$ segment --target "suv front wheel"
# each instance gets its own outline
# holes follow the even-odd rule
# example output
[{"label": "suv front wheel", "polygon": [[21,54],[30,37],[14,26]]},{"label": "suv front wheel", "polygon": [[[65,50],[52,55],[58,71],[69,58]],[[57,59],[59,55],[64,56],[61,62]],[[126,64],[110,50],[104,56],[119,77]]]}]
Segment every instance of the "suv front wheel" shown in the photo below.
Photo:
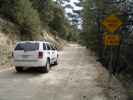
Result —
[{"label": "suv front wheel", "polygon": [[57,59],[54,63],[54,65],[58,65],[58,57]]}]

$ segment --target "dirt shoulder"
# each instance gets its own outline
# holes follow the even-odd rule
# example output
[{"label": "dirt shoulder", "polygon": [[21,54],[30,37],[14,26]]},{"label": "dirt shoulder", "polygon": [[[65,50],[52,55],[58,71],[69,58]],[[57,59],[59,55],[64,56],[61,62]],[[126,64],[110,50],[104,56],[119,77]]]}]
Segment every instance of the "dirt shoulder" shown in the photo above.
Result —
[{"label": "dirt shoulder", "polygon": [[105,69],[100,63],[98,67],[97,68],[97,69],[99,73],[97,80],[100,84],[100,85],[104,90],[105,95],[110,99],[108,100],[128,100],[128,94],[125,87],[123,86],[122,82],[113,75],[110,75],[107,69]]}]

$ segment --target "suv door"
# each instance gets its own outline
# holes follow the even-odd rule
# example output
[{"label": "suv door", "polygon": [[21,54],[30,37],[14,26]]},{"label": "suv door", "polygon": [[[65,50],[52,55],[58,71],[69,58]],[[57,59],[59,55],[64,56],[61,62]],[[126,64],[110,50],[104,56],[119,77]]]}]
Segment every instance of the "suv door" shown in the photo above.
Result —
[{"label": "suv door", "polygon": [[55,50],[52,44],[50,44],[51,50],[52,62],[53,64],[56,60],[55,59]]},{"label": "suv door", "polygon": [[52,50],[53,61],[54,63],[57,59],[56,49],[53,44],[52,46],[51,44]]},{"label": "suv door", "polygon": [[50,45],[47,43],[46,42],[47,51],[46,49],[47,55],[50,59],[50,63],[51,63],[53,56],[52,58],[52,53]]}]

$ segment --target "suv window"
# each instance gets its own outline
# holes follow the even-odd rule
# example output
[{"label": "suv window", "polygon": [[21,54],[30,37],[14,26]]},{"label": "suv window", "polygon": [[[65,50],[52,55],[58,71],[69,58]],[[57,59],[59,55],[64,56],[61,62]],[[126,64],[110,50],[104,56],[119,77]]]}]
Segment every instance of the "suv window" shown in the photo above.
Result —
[{"label": "suv window", "polygon": [[43,43],[43,50],[46,50],[46,45],[47,44]]},{"label": "suv window", "polygon": [[39,49],[39,43],[21,43],[17,45],[15,49],[15,50],[19,50],[30,51],[34,51]]},{"label": "suv window", "polygon": [[24,44],[17,44],[16,48],[14,49],[17,50],[24,50]]}]

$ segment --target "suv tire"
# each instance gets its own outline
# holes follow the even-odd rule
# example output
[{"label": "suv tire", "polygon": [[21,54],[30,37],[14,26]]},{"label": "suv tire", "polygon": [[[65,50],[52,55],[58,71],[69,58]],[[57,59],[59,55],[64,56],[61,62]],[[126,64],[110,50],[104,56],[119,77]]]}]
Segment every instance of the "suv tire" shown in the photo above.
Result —
[{"label": "suv tire", "polygon": [[58,65],[58,57],[57,59],[54,63],[54,65]]},{"label": "suv tire", "polygon": [[42,67],[42,72],[45,73],[45,72],[48,73],[50,69],[50,61],[48,60],[47,59],[46,66]]},{"label": "suv tire", "polygon": [[15,67],[16,71],[19,72],[23,72],[23,67]]}]

